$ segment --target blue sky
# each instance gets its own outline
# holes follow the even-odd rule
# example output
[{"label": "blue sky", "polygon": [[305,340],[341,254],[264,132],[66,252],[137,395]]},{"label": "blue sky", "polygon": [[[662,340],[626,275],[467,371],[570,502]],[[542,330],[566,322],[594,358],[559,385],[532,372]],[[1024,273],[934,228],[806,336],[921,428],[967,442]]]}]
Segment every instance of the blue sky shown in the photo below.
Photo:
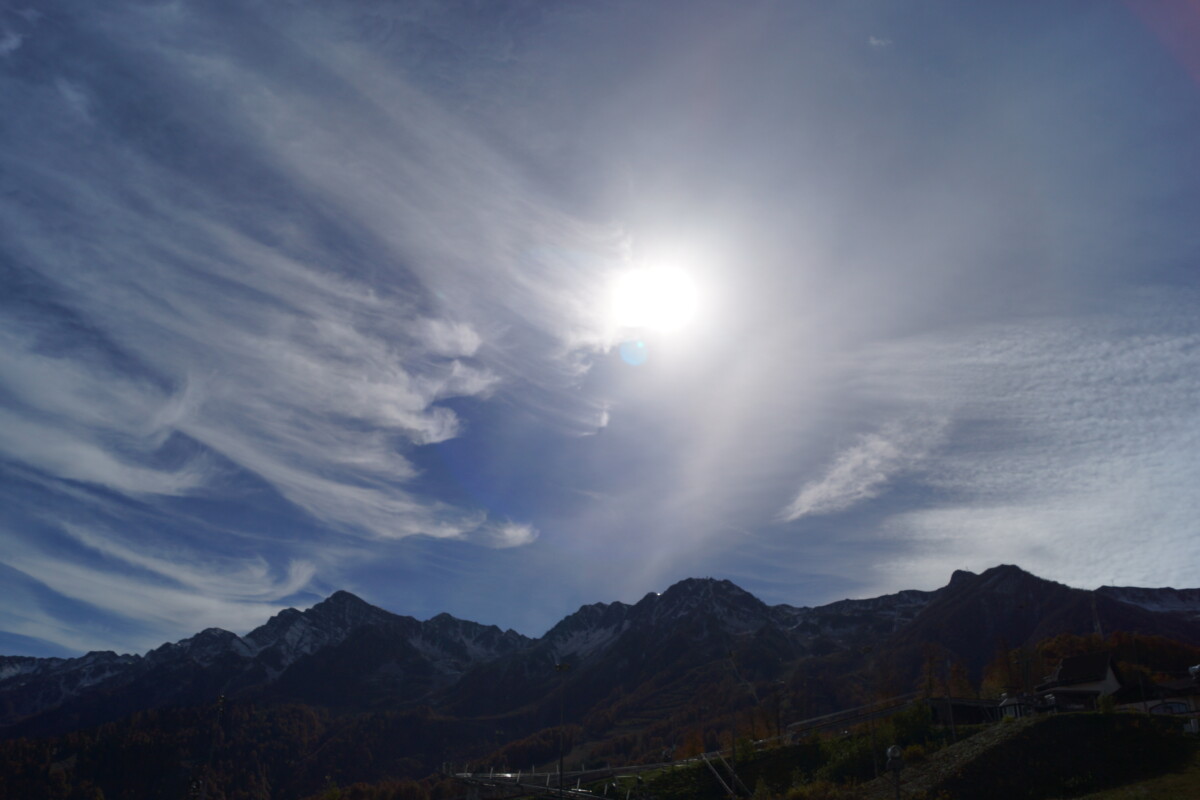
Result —
[{"label": "blue sky", "polygon": [[[802,605],[945,584],[951,571],[1011,563],[1071,585],[1197,585],[1200,502],[1200,9],[1181,2],[511,2],[0,2],[0,577],[0,653],[46,655],[101,649],[138,652],[213,625],[244,633],[284,606],[306,606],[342,587],[392,611],[426,618],[442,611],[536,635],[584,602],[634,599],[690,575],[727,577],[769,601]],[[687,323],[660,331],[658,301],[637,321],[613,305],[614,287],[632,272],[681,275],[695,302]]]}]

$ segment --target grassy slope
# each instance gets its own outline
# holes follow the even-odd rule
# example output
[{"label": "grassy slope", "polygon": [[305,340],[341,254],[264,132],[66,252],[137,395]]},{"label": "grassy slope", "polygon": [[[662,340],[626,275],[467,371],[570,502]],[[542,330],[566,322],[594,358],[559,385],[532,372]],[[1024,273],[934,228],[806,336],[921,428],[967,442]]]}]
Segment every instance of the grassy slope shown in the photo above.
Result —
[{"label": "grassy slope", "polygon": [[[925,761],[907,766],[901,773],[902,797],[912,797],[917,796],[939,785],[949,776],[959,771],[983,753],[1023,734],[1032,726],[1043,722],[1049,717],[1037,717],[996,725],[930,755]],[[894,796],[892,777],[884,777],[858,787],[853,794],[856,800],[891,800]]]},{"label": "grassy slope", "polygon": [[1200,798],[1200,745],[1195,747],[1191,760],[1180,770],[1121,787],[1079,796],[1073,800],[1185,800],[1189,798]]},{"label": "grassy slope", "polygon": [[[1129,786],[1135,781],[1191,779],[1173,774],[1195,757],[1196,743],[1183,737],[1171,722],[1130,715],[1063,714],[1036,718],[996,726],[932,755],[926,762],[906,768],[902,785],[905,797],[995,799],[1079,797],[1081,793],[1102,787]],[[860,787],[853,795],[868,800],[882,800],[893,797],[891,783],[882,779]],[[1179,800],[1200,795],[1175,789],[1161,797]],[[1129,797],[1152,797],[1134,794]]]}]

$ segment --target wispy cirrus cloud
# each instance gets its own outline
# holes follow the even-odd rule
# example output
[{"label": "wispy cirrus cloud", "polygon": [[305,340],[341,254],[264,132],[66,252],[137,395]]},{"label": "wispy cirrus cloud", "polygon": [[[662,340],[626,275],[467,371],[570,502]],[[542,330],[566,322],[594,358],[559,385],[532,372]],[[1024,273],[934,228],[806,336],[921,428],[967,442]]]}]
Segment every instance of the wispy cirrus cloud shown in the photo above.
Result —
[{"label": "wispy cirrus cloud", "polygon": [[[587,354],[607,346],[595,296],[604,285],[605,259],[620,255],[621,237],[610,229],[579,223],[488,138],[473,132],[456,100],[427,90],[428,75],[388,62],[389,54],[346,27],[269,8],[236,11],[117,3],[31,21],[1,43],[0,99],[23,110],[0,128],[0,281],[0,459],[61,502],[69,545],[93,555],[81,561],[37,543],[36,515],[16,501],[1,518],[13,567],[55,591],[119,615],[191,618],[190,607],[246,618],[278,599],[302,592],[379,545],[414,536],[460,539],[493,549],[528,546],[538,530],[460,495],[445,499],[421,479],[420,450],[463,435],[467,424],[454,401],[494,397],[544,410],[547,423],[569,431],[594,430],[601,411],[571,391],[587,370]],[[97,520],[140,504],[182,529],[231,499],[258,512],[264,486],[300,512],[327,541],[320,557],[281,531],[238,520],[163,550],[149,516],[122,532]],[[227,564],[212,554],[231,549],[240,554]],[[38,58],[66,47],[71,59]]]},{"label": "wispy cirrus cloud", "polygon": [[538,532],[532,525],[510,522],[494,524],[487,529],[487,537],[492,546],[501,548],[518,547],[530,544],[538,538]]},{"label": "wispy cirrus cloud", "polygon": [[317,576],[344,560],[362,556],[349,548],[323,547],[300,540],[289,544],[267,530],[255,530],[247,526],[214,524],[197,515],[128,498],[88,483],[62,484],[61,479],[7,465],[3,475],[12,488],[5,493],[6,507],[0,521],[0,561],[10,573],[6,581],[17,592],[0,612],[5,630],[73,650],[112,649],[136,653],[191,633],[198,619],[208,626],[247,630],[284,607],[309,603],[327,585]]},{"label": "wispy cirrus cloud", "polygon": [[[954,418],[953,434],[922,465],[919,483],[926,495],[937,494],[938,502],[893,509],[881,525],[881,535],[893,537],[909,551],[903,568],[932,576],[960,566],[984,568],[1000,561],[1022,563],[1049,577],[1083,587],[1121,581],[1146,585],[1191,585],[1187,566],[1200,556],[1191,521],[1200,511],[1191,488],[1195,450],[1200,442],[1200,419],[1194,399],[1200,391],[1200,344],[1193,317],[1194,291],[1142,291],[1120,309],[1082,319],[1046,318],[1017,325],[998,324],[890,342],[857,362],[861,393]],[[1175,555],[1168,564],[1158,557],[1162,547]]]},{"label": "wispy cirrus cloud", "polygon": [[[70,71],[25,97],[28,114],[6,150],[13,177],[38,195],[40,203],[6,203],[5,236],[15,261],[42,283],[37,291],[93,328],[117,359],[93,361],[95,346],[47,355],[46,341],[65,338],[62,314],[38,319],[39,334],[7,366],[33,377],[13,382],[47,395],[54,381],[74,380],[71,406],[58,402],[55,430],[40,431],[32,403],[9,410],[27,433],[3,439],[6,454],[49,472],[135,494],[201,492],[214,467],[199,452],[186,467],[153,467],[153,451],[176,432],[261,478],[322,521],[380,537],[465,535],[487,519],[479,509],[460,509],[410,494],[403,485],[417,474],[405,450],[458,436],[462,421],[442,400],[487,395],[544,359],[514,362],[495,357],[510,324],[496,324],[498,310],[512,308],[546,337],[545,352],[599,341],[579,328],[587,297],[570,298],[581,282],[548,277],[557,264],[543,263],[534,252],[546,240],[574,242],[585,230],[540,200],[507,163],[427,96],[375,62],[368,50],[336,37],[306,50],[260,27],[261,43],[310,80],[260,67],[243,53],[194,45],[186,25],[205,20],[128,10],[107,51],[91,51],[93,72]],[[147,97],[174,90],[196,102],[195,122],[260,180],[293,190],[281,207],[266,206],[254,183],[231,177],[215,182],[192,161],[212,148],[187,134],[159,150],[143,138],[117,145],[108,134],[141,113],[120,94]],[[154,419],[155,429],[121,431],[146,456],[133,465],[112,443],[113,416]],[[104,60],[118,53],[142,63],[145,83],[125,87]],[[95,388],[114,380],[130,390],[121,398],[100,389],[101,404],[89,406]],[[51,144],[35,132],[49,127],[63,134]],[[68,235],[53,235],[48,226],[65,224]],[[297,27],[300,37],[328,35]],[[153,132],[158,121],[138,120]]]},{"label": "wispy cirrus cloud", "polygon": [[18,557],[6,560],[8,566],[22,573],[63,597],[81,601],[91,607],[116,617],[137,621],[139,630],[132,632],[97,631],[84,623],[47,625],[49,614],[28,614],[29,623],[14,632],[46,639],[80,651],[120,648],[143,652],[165,640],[178,638],[181,620],[188,620],[188,630],[197,631],[207,627],[217,627],[244,632],[263,623],[287,604],[244,601],[198,591],[194,588],[164,585],[160,582],[125,576],[117,582],[112,571],[90,565],[54,558]]},{"label": "wispy cirrus cloud", "polygon": [[0,57],[6,56],[16,51],[21,45],[23,37],[13,31],[0,28]]},{"label": "wispy cirrus cloud", "polygon": [[[25,537],[8,525],[0,538],[0,557],[22,602],[20,608],[1,611],[8,631],[47,640],[75,650],[114,649],[138,652],[203,627],[221,627],[244,631],[260,624],[310,584],[321,559],[295,558],[277,566],[243,541],[239,549],[222,540],[222,550],[213,549],[212,528],[199,537],[176,535],[145,536],[141,523],[146,515],[136,510],[125,516],[120,530],[73,505],[70,510],[37,508],[32,515],[40,521],[38,537]],[[180,631],[180,621],[187,619],[187,627]],[[90,609],[82,617],[77,609]],[[76,610],[64,612],[64,604]]]},{"label": "wispy cirrus cloud", "polygon": [[315,573],[315,563],[305,560],[291,560],[280,574],[275,574],[266,559],[259,555],[237,558],[215,553],[197,554],[170,542],[149,543],[128,541],[112,530],[65,521],[58,527],[80,545],[106,557],[117,560],[148,575],[159,578],[185,589],[193,589],[208,596],[248,601],[275,601],[294,594],[305,588]]},{"label": "wispy cirrus cloud", "polygon": [[821,477],[803,485],[794,499],[779,514],[780,521],[791,522],[806,516],[837,513],[880,495],[895,478],[919,466],[942,440],[945,422],[917,426],[891,423],[876,432],[860,435],[855,443],[837,454],[832,464]]}]

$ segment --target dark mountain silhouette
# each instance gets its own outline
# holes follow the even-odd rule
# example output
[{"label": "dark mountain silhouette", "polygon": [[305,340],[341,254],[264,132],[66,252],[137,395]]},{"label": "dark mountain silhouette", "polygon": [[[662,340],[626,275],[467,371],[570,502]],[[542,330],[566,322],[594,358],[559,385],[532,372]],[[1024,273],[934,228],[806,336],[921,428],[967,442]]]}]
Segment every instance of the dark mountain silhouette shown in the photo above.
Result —
[{"label": "dark mountain silhouette", "polygon": [[[355,744],[390,755],[361,763],[362,775],[426,775],[444,761],[494,753],[523,765],[539,760],[558,736],[545,732],[565,722],[581,756],[606,759],[657,758],[680,750],[688,736],[711,748],[733,729],[762,737],[789,721],[920,688],[932,670],[956,661],[974,682],[997,651],[1027,646],[1060,634],[1139,633],[1200,645],[1200,590],[1113,588],[1085,591],[1042,579],[1011,565],[1001,565],[977,575],[960,570],[938,591],[905,591],[876,598],[845,600],[814,608],[766,604],[727,580],[688,579],[633,603],[586,604],[536,639],[442,614],[424,622],[380,609],[344,591],[304,611],[286,609],[244,637],[214,628],[139,656],[95,652],[76,659],[0,657],[0,722],[3,738],[55,735],[63,748],[75,731],[124,720],[104,737],[151,735],[172,739],[171,720],[198,718],[186,707],[213,709],[217,696],[227,697],[246,731],[259,730],[278,714],[299,726],[296,742],[359,764]],[[307,786],[332,765],[323,754],[299,782]],[[318,722],[306,723],[297,708],[319,709]]]},{"label": "dark mountain silhouette", "polygon": [[1130,605],[1138,606],[1146,610],[1177,615],[1185,619],[1195,621],[1200,620],[1200,589],[1148,588],[1103,586],[1096,590],[1096,594]]},{"label": "dark mountain silhouette", "polygon": [[[999,565],[978,575],[957,570],[950,581],[907,626],[895,632],[887,644],[894,654],[895,668],[906,674],[913,672],[931,645],[964,664],[972,677],[977,679],[984,664],[992,658],[998,648],[1015,648],[1065,633],[1077,634],[1122,632],[1159,635],[1195,644],[1200,633],[1200,624],[1175,610],[1169,613],[1151,611],[1144,606],[1122,601],[1103,591],[1087,591],[1039,578],[1013,565]],[[1172,589],[1138,590],[1143,598],[1174,593]]]},{"label": "dark mountain silhouette", "polygon": [[219,629],[209,629],[177,643],[165,644],[142,656],[90,653],[78,659],[0,658],[0,729],[6,737],[57,733],[114,720],[138,710],[209,702],[218,695],[259,697],[265,700],[303,702],[334,707],[406,706],[451,683],[470,666],[527,646],[529,640],[519,634],[442,615],[425,622],[387,612],[341,590],[304,612],[287,608],[244,637]]}]

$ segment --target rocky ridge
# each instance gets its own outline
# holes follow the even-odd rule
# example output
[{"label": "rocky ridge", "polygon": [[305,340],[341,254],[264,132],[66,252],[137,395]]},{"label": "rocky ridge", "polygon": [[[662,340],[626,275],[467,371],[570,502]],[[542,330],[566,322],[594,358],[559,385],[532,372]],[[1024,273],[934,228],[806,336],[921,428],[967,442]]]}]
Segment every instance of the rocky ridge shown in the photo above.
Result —
[{"label": "rocky ridge", "polygon": [[[1038,578],[1013,565],[1002,565],[978,574],[957,570],[947,585],[935,591],[909,590],[874,598],[844,600],[818,607],[769,606],[731,582],[709,578],[685,580],[632,604],[616,602],[585,605],[536,639],[442,614],[423,622],[380,609],[347,592],[338,592],[307,610],[286,609],[244,636],[213,628],[139,656],[97,651],[75,659],[0,657],[0,723],[7,735],[54,733],[117,718],[140,709],[203,702],[221,694],[341,708],[405,708],[421,702],[460,716],[531,714],[546,724],[560,692],[579,714],[618,701],[631,714],[657,714],[695,700],[695,687],[727,680],[753,688],[755,682],[795,680],[813,664],[826,663],[825,672],[886,671],[896,685],[908,685],[930,648],[960,661],[975,675],[1003,643],[1010,648],[1060,633],[1126,630],[1200,642],[1199,590],[1112,588],[1089,592]],[[556,673],[556,664],[570,664],[570,674]]]}]

